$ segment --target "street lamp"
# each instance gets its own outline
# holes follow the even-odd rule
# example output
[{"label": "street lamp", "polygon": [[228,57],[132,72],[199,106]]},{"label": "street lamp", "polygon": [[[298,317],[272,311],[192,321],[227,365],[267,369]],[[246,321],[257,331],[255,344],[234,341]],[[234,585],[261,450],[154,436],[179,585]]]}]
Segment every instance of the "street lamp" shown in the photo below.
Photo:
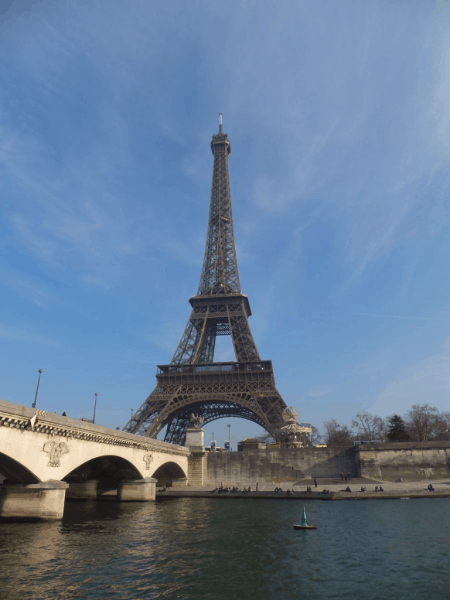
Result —
[{"label": "street lamp", "polygon": [[231,451],[230,433],[231,428],[231,424],[228,424],[227,427],[228,427],[229,437],[229,451]]},{"label": "street lamp", "polygon": [[95,424],[96,407],[97,397],[98,397],[98,393],[95,393],[94,411],[93,416],[93,423]]},{"label": "street lamp", "polygon": [[38,371],[39,374],[38,379],[37,386],[36,390],[34,403],[32,404],[32,408],[36,408],[37,400],[38,396],[38,392],[40,383],[41,374],[43,371],[44,370],[40,369]]}]

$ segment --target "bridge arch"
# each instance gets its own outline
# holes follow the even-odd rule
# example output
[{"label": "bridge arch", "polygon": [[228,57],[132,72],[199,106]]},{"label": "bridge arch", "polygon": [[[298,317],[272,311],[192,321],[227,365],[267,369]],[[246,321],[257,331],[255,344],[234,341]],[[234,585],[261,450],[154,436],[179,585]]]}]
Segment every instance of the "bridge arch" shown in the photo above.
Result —
[{"label": "bridge arch", "polygon": [[0,473],[8,483],[37,483],[41,482],[38,476],[19,461],[6,454],[0,452]]},{"label": "bridge arch", "polygon": [[105,454],[91,459],[84,462],[73,469],[61,478],[68,483],[72,483],[84,481],[92,479],[103,479],[116,481],[129,479],[136,480],[144,477],[132,462],[122,457],[112,454]]},{"label": "bridge arch", "polygon": [[185,443],[186,430],[192,413],[202,416],[204,425],[218,419],[231,417],[244,419],[252,422],[260,426],[271,435],[275,434],[272,427],[271,429],[259,413],[258,415],[258,408],[256,404],[251,402],[251,398],[245,398],[245,404],[241,397],[236,397],[232,399],[213,399],[199,402],[195,400],[188,404],[181,407],[177,408],[167,416],[164,425],[167,424],[167,428],[165,436],[165,441],[182,444]]},{"label": "bridge arch", "polygon": [[171,486],[175,480],[185,479],[187,475],[181,467],[176,463],[172,461],[168,461],[159,466],[153,473],[151,476],[157,480],[157,485]]}]

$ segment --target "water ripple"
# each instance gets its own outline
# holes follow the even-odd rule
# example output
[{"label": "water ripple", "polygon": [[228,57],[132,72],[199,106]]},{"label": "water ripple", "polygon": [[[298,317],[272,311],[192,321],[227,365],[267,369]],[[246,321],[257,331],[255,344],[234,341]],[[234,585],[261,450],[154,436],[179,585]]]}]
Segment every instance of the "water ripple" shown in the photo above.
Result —
[{"label": "water ripple", "polygon": [[233,598],[267,600],[280,600],[306,597],[310,600],[362,596],[367,600],[426,598],[432,600],[446,598],[450,587],[448,568],[450,556],[450,501],[446,499],[412,501],[316,502],[308,502],[308,519],[320,527],[315,531],[293,531],[292,524],[300,519],[302,507],[296,502],[192,499],[171,499],[143,504],[95,503],[67,503],[64,520],[59,523],[21,524],[2,524],[0,530],[0,571],[3,597],[9,600],[28,598],[35,600],[97,599],[120,600],[161,598],[191,600],[217,600]]}]

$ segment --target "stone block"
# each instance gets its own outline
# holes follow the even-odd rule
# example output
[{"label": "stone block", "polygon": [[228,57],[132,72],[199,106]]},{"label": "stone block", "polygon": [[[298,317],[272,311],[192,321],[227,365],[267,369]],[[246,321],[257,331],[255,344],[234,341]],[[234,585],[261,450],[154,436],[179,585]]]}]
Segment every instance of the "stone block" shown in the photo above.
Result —
[{"label": "stone block", "polygon": [[31,484],[2,484],[0,492],[0,519],[15,520],[59,520],[63,518],[65,495],[69,484],[57,480]]},{"label": "stone block", "polygon": [[119,484],[117,495],[117,501],[154,501],[156,497],[156,478],[144,478],[146,479],[122,481]]},{"label": "stone block", "polygon": [[200,448],[200,451],[204,449],[204,433],[202,429],[196,428],[188,428],[186,431],[186,446],[190,448]]},{"label": "stone block", "polygon": [[188,483],[188,478],[186,477],[181,477],[183,478],[172,479],[172,485],[171,487],[175,489],[181,489],[187,487]]},{"label": "stone block", "polygon": [[66,499],[83,500],[96,499],[98,494],[98,488],[99,480],[95,479],[77,482],[69,482],[69,486],[66,492]]}]

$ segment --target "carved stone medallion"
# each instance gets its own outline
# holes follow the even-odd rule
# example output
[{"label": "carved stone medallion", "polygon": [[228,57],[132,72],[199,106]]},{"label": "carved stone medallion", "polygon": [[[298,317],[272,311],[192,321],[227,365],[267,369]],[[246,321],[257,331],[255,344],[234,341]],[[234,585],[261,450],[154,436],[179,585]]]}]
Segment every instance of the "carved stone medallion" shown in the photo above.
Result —
[{"label": "carved stone medallion", "polygon": [[143,460],[145,463],[145,469],[148,470],[150,469],[150,465],[153,460],[153,458],[151,454],[147,454],[143,456]]},{"label": "carved stone medallion", "polygon": [[60,442],[50,441],[45,443],[43,447],[43,451],[49,454],[49,458],[48,467],[60,467],[60,460],[63,455],[68,453],[69,451],[67,444],[64,442]]}]

